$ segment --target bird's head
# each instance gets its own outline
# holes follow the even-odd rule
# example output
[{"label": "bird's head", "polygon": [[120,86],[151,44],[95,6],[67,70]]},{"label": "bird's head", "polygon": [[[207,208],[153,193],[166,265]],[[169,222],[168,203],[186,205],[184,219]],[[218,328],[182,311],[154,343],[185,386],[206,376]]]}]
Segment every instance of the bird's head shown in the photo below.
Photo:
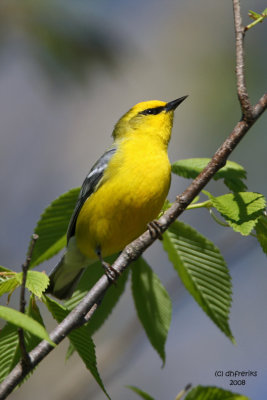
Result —
[{"label": "bird's head", "polygon": [[122,116],[115,126],[112,134],[115,140],[129,137],[133,135],[151,135],[160,137],[163,142],[167,144],[169,143],[173,122],[174,110],[184,101],[187,96],[184,96],[173,101],[165,102],[156,100],[141,102],[132,107],[127,113]]}]

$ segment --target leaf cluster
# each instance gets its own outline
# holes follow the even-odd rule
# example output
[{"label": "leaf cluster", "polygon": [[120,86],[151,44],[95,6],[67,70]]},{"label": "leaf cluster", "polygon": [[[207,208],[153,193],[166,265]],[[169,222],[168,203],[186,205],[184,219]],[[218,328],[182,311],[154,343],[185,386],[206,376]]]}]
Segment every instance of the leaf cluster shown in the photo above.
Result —
[{"label": "leaf cluster", "polygon": [[[9,307],[0,306],[0,317],[8,322],[0,333],[0,380],[4,379],[20,358],[18,343],[17,326],[25,330],[27,350],[31,349],[42,339],[51,342],[44,326],[35,298],[41,299],[57,322],[62,321],[99,279],[103,272],[98,262],[86,268],[71,298],[61,304],[44,294],[50,280],[45,274],[31,269],[59,252],[66,245],[66,230],[79,193],[79,187],[62,195],[46,208],[37,224],[35,231],[39,238],[33,251],[29,270],[27,274],[26,287],[31,293],[30,303],[25,315]],[[92,336],[101,327],[113,310],[123,293],[127,282],[131,279],[131,289],[137,314],[151,344],[165,364],[165,345],[171,321],[172,307],[169,295],[159,278],[144,259],[140,257],[118,280],[117,286],[113,285],[102,300],[101,305],[88,323],[68,334],[69,344],[67,359],[76,351],[103,391],[108,396],[97,368],[97,360]],[[207,238],[190,226],[177,220],[163,235],[162,245],[181,281],[198,304],[207,315],[230,340],[235,341],[229,323],[232,294],[231,278],[227,265],[219,249]],[[198,199],[186,209],[190,211],[199,208],[207,209],[216,222],[244,236],[253,235],[259,242],[264,252],[267,253],[267,219],[265,211],[266,203],[262,194],[246,191],[246,172],[243,167],[229,160],[226,165],[214,176],[215,180],[222,179],[227,189],[227,193],[217,197],[206,191],[202,192],[206,199],[200,203]],[[199,159],[181,160],[172,165],[173,173],[188,179],[194,179],[208,163],[210,159]],[[22,284],[22,274],[0,266],[0,295],[11,293]],[[198,386],[187,395],[186,400],[201,399],[203,388]],[[221,398],[219,391],[217,397],[212,393],[222,389],[209,388],[210,398]],[[106,260],[111,264],[115,260],[114,256]],[[166,202],[165,209],[172,203]],[[238,399],[243,397],[231,397]]]},{"label": "leaf cluster", "polygon": [[[200,385],[193,388],[184,398],[185,390],[184,390],[177,396],[175,400],[180,400],[182,397],[185,400],[250,400],[248,397],[235,393],[225,390],[221,388],[210,386],[202,386]],[[133,386],[129,386],[127,387],[140,396],[143,400],[157,400],[149,395],[149,394],[138,388]]]}]

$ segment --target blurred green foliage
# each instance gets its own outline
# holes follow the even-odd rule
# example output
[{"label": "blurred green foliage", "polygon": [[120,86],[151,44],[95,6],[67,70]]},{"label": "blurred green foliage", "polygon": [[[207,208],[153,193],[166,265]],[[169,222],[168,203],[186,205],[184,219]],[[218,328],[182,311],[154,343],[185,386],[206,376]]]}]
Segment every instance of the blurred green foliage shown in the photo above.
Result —
[{"label": "blurred green foliage", "polygon": [[8,40],[12,40],[20,51],[27,51],[49,76],[57,81],[82,81],[86,78],[90,78],[90,71],[97,66],[102,66],[108,69],[114,69],[118,55],[122,52],[122,43],[106,25],[106,21],[98,21],[82,10],[77,4],[73,5],[55,0],[3,0],[0,4],[0,50],[2,51],[5,44]]}]

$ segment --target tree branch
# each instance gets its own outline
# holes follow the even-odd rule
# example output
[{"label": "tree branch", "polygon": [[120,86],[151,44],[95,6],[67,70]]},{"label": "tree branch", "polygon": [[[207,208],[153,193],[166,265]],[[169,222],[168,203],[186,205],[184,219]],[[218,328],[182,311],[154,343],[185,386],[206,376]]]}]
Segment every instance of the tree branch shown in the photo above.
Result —
[{"label": "tree branch", "polygon": [[236,51],[236,68],[237,88],[238,96],[240,104],[244,119],[249,121],[252,117],[252,113],[253,111],[252,106],[250,102],[247,90],[245,79],[245,71],[244,48],[244,44],[245,28],[242,24],[242,20],[240,6],[240,0],[233,0],[234,22],[235,27],[236,47],[235,45]]},{"label": "tree branch", "polygon": [[[240,122],[238,122],[229,136],[219,148],[207,166],[182,194],[178,196],[174,204],[164,214],[158,221],[162,232],[163,232],[169,227],[194,199],[220,168],[224,166],[229,156],[248,131],[267,108],[267,94],[264,94],[256,105],[252,107],[249,101],[244,76],[244,59],[243,42],[244,32],[241,19],[239,0],[233,0],[236,32],[236,64],[237,86],[238,93],[243,116]],[[50,337],[52,341],[58,344],[74,329],[82,325],[89,320],[98,306],[99,302],[103,297],[106,291],[111,284],[106,275],[103,275],[78,305],[51,333]],[[119,274],[123,272],[131,262],[139,257],[156,239],[147,231],[126,247],[114,263],[113,267]],[[6,398],[18,384],[22,381],[26,374],[19,363],[10,373],[0,387],[0,400]],[[31,364],[31,370],[54,348],[48,342],[42,341],[38,346],[29,353]]]},{"label": "tree branch", "polygon": [[[22,266],[22,282],[20,294],[20,311],[21,313],[25,313],[26,300],[25,299],[25,290],[26,286],[27,274],[31,259],[33,250],[36,242],[38,238],[38,234],[34,234],[33,233],[32,238],[26,259]],[[29,370],[31,365],[31,361],[28,353],[26,347],[24,335],[24,332],[22,328],[19,328],[18,331],[19,340],[19,344],[21,352],[22,357],[21,362],[22,369],[26,370],[27,371]]]}]

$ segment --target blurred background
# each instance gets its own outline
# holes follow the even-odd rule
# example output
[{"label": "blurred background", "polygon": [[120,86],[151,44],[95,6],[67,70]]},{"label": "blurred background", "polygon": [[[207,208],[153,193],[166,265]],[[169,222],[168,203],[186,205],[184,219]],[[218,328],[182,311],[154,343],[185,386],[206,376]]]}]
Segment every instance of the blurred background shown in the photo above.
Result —
[{"label": "blurred background", "polygon": [[[184,158],[211,156],[241,117],[235,89],[235,59],[232,5],[230,1],[156,0],[112,0],[47,1],[41,0],[2,0],[0,6],[0,149],[1,224],[0,241],[1,265],[19,270],[24,259],[30,236],[43,209],[56,197],[73,187],[80,186],[91,166],[110,144],[113,126],[121,115],[137,102],[151,99],[172,100],[184,95],[190,95],[177,111],[169,153],[171,161]],[[129,285],[118,306],[95,337],[99,370],[107,390],[114,400],[137,399],[124,385],[135,385],[148,392],[158,400],[172,400],[187,383],[220,386],[246,395],[255,400],[266,399],[267,357],[267,314],[266,303],[267,273],[266,258],[254,238],[244,238],[215,224],[205,210],[184,213],[182,218],[218,245],[230,268],[233,282],[233,302],[230,324],[237,343],[233,345],[206,316],[182,286],[159,243],[146,252],[145,257],[166,286],[173,301],[173,318],[166,348],[167,361],[163,370],[159,357],[151,347],[136,317]],[[10,399],[17,400],[36,398],[40,400],[101,399],[106,398],[76,355],[65,363],[66,342],[44,360],[34,374]],[[266,179],[267,161],[266,116],[262,116],[230,157],[248,170],[248,189],[267,195]],[[263,22],[246,34],[247,82],[252,103],[258,100],[266,86],[267,54],[263,51],[267,27]],[[257,377],[246,377],[246,386],[230,387],[228,378],[215,378],[215,370],[257,371]],[[242,0],[241,5],[245,24],[249,23],[247,13],[250,8],[259,13],[266,7],[263,0]],[[173,175],[169,201],[186,187],[189,182]],[[219,182],[209,184],[208,190],[217,196],[226,190]],[[40,267],[48,273],[55,264],[55,260]],[[44,313],[50,330],[55,323]],[[13,296],[11,306],[17,306],[18,298]]]}]

